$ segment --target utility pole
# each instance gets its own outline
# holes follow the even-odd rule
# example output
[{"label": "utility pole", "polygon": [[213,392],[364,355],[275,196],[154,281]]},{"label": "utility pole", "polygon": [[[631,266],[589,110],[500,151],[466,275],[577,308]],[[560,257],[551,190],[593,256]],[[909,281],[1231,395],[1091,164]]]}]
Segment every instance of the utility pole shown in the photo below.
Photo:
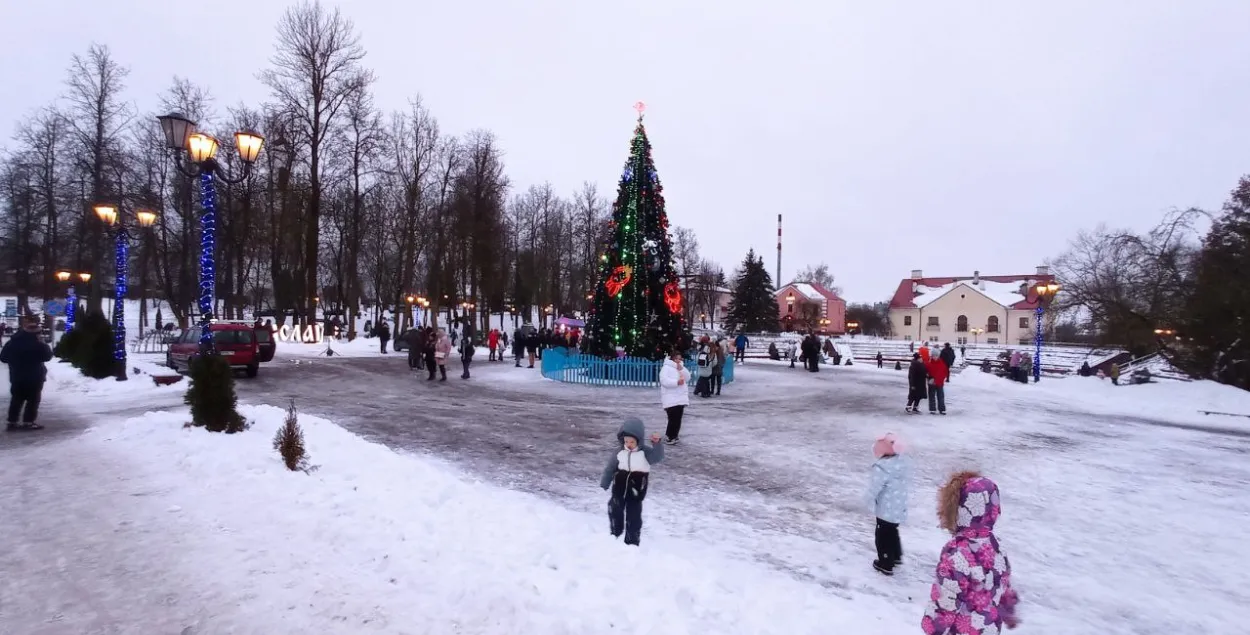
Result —
[{"label": "utility pole", "polygon": [[776,275],[775,284],[778,289],[781,285],[781,275],[782,241],[782,214],[778,213],[777,245],[777,254]]}]

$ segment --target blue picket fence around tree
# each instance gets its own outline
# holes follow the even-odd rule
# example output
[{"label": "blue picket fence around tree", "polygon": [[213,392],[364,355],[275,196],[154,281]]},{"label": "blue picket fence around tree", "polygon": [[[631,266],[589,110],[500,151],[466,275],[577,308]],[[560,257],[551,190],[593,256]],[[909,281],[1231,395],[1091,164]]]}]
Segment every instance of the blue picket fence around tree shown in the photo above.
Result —
[{"label": "blue picket fence around tree", "polygon": [[[553,348],[544,351],[540,369],[544,377],[566,383],[617,386],[652,387],[658,386],[658,374],[663,362],[631,357],[604,359],[595,356],[582,354],[573,349]],[[732,358],[727,358],[723,373],[723,383],[734,382],[734,363]],[[687,359],[684,364],[694,378],[698,376],[698,367],[693,359]]]}]

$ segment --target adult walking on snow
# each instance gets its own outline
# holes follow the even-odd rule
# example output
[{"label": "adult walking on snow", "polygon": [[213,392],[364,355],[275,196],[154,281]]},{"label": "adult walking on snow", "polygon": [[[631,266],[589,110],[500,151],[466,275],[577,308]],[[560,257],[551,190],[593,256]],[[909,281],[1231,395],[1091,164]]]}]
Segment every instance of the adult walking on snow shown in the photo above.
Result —
[{"label": "adult walking on snow", "polygon": [[39,338],[41,328],[37,319],[29,316],[23,322],[22,329],[15,333],[0,349],[0,362],[9,365],[11,393],[7,422],[7,430],[37,430],[43,428],[36,421],[46,375],[45,363],[52,359],[52,349]]},{"label": "adult walking on snow", "polygon": [[496,353],[499,342],[499,332],[497,329],[493,329],[489,332],[487,340],[489,351],[489,356],[488,361],[496,361]]},{"label": "adult walking on snow", "polygon": [[685,408],[689,405],[689,392],[688,383],[690,379],[690,373],[685,367],[680,349],[674,348],[670,353],[669,358],[665,360],[659,374],[661,404],[667,416],[666,443],[673,446],[678,443]]},{"label": "adult walking on snow", "polygon": [[380,340],[381,354],[387,354],[387,346],[391,336],[389,325],[385,320],[380,320],[377,329],[377,333]]},{"label": "adult walking on snow", "polygon": [[745,352],[746,348],[749,344],[749,339],[745,333],[739,333],[735,339],[735,361],[742,362],[745,360]]},{"label": "adult walking on snow", "polygon": [[[475,350],[475,345],[471,336],[467,335],[461,338],[460,352],[463,366],[462,379],[470,379],[470,366]],[[466,325],[466,329],[470,328]]]},{"label": "adult walking on snow", "polygon": [[712,343],[711,357],[712,371],[710,382],[709,390],[714,392],[715,395],[720,396],[722,387],[724,367],[727,360],[726,342],[718,340]]},{"label": "adult walking on snow", "polygon": [[946,408],[944,394],[944,385],[949,376],[949,369],[942,358],[933,358],[925,366],[928,375],[927,386],[929,413],[946,415]]},{"label": "adult walking on snow", "polygon": [[515,361],[515,367],[521,367],[521,360],[524,355],[525,349],[525,343],[524,336],[520,328],[517,328],[514,333],[512,340],[512,350]]},{"label": "adult walking on snow", "polygon": [[928,375],[925,365],[919,353],[913,353],[913,358],[908,370],[909,394],[905,411],[914,414],[919,414],[919,403],[926,397],[927,389],[926,383]]},{"label": "adult walking on snow", "polygon": [[947,380],[949,380],[951,370],[956,359],[955,351],[948,341],[940,352],[939,357],[940,361],[945,364],[946,370]]}]

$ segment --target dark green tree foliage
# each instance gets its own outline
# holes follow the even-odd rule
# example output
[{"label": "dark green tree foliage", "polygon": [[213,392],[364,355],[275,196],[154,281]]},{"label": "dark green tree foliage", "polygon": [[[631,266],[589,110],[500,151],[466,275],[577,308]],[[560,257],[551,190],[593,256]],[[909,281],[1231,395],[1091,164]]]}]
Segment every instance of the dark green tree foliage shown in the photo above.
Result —
[{"label": "dark green tree foliage", "polygon": [[244,430],[246,426],[244,418],[237,412],[237,397],[235,392],[233,372],[225,358],[216,354],[195,356],[190,365],[190,383],[184,398],[186,404],[190,406],[192,419],[191,424],[198,427],[203,427],[212,432],[236,433]]},{"label": "dark green tree foliage", "polygon": [[110,321],[98,310],[91,310],[78,320],[72,333],[76,341],[71,342],[69,351],[71,363],[86,376],[99,379],[113,376],[115,368],[114,355],[114,339]]},{"label": "dark green tree foliage", "polygon": [[772,280],[761,257],[757,257],[752,249],[748,253],[733,283],[732,294],[727,315],[724,324],[726,329],[732,332],[776,332],[780,331],[778,322],[779,308]]},{"label": "dark green tree foliage", "polygon": [[78,328],[63,335],[54,348],[54,355],[58,358],[73,363],[75,352],[80,344],[82,335]]},{"label": "dark green tree foliage", "polygon": [[1188,318],[1180,329],[1183,345],[1170,351],[1173,363],[1193,376],[1212,379],[1250,390],[1250,285],[1245,281],[1250,272],[1250,177],[1243,177],[1224,206],[1222,215],[1213,224],[1205,239],[1197,261],[1196,279],[1188,303]]},{"label": "dark green tree foliage", "polygon": [[672,347],[683,345],[689,337],[682,307],[683,300],[673,260],[668,220],[661,185],[651,157],[651,147],[640,116],[634,132],[630,154],[620,181],[607,236],[601,253],[594,301],[582,346],[584,352],[601,356],[613,356],[618,346],[631,356],[660,360]]}]

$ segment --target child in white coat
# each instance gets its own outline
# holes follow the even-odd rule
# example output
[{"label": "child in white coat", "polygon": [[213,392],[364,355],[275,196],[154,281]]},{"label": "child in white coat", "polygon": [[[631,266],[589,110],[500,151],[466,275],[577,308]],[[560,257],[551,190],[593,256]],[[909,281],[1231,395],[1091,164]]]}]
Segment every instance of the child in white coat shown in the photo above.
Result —
[{"label": "child in white coat", "polygon": [[678,443],[685,406],[689,405],[689,383],[691,375],[684,365],[682,353],[679,349],[674,348],[664,363],[659,373],[659,377],[661,404],[667,415],[666,444],[673,445]]},{"label": "child in white coat", "polygon": [[898,528],[906,519],[911,476],[910,461],[901,455],[902,443],[894,433],[888,433],[874,441],[873,450],[876,460],[871,467],[871,479],[867,495],[873,506],[876,518],[875,539],[878,556],[873,562],[874,569],[887,576],[892,575],[895,566],[901,564],[903,553]]}]

